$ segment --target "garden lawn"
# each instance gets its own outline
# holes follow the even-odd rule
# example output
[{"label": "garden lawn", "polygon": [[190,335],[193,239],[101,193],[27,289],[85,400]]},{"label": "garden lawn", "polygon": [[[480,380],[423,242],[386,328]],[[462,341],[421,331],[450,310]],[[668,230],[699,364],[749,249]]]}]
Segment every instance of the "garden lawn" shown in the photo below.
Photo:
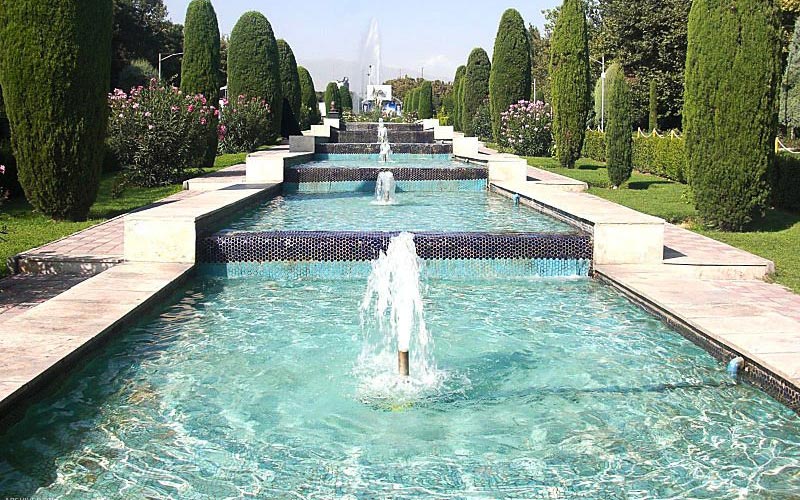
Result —
[{"label": "garden lawn", "polygon": [[[62,238],[79,231],[176,193],[183,189],[181,184],[152,188],[127,187],[116,197],[112,196],[119,174],[115,173],[108,173],[103,175],[97,199],[92,207],[87,222],[54,221],[36,211],[22,198],[12,200],[3,204],[0,208],[0,224],[7,232],[0,241],[0,277],[9,273],[7,266],[3,265],[11,257],[25,251]],[[191,177],[209,173],[245,162],[246,153],[218,156],[213,167],[188,173]]]},{"label": "garden lawn", "polygon": [[773,209],[768,211],[764,219],[755,222],[743,233],[732,233],[707,229],[696,222],[697,213],[692,205],[688,186],[653,175],[634,172],[629,182],[620,189],[612,190],[604,163],[588,159],[579,159],[574,170],[562,168],[554,158],[528,158],[529,164],[555,173],[586,182],[590,193],[636,210],[659,217],[709,237],[771,260],[776,264],[777,271],[772,279],[800,294],[800,214]]}]

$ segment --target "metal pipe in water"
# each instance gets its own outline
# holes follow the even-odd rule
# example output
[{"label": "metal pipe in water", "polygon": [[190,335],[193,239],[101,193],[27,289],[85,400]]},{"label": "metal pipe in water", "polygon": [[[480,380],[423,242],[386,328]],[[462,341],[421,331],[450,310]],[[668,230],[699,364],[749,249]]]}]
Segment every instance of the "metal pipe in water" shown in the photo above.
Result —
[{"label": "metal pipe in water", "polygon": [[410,374],[409,369],[409,353],[406,351],[398,351],[398,366],[400,375],[407,378]]}]

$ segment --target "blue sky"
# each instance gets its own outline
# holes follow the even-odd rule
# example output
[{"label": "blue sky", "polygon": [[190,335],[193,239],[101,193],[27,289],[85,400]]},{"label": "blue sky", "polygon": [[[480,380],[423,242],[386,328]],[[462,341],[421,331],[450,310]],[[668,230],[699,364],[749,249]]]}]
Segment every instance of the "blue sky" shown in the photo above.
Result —
[{"label": "blue sky", "polygon": [[[358,69],[363,65],[362,46],[372,20],[377,20],[380,29],[382,64],[381,80],[405,73],[417,77],[424,65],[426,78],[451,79],[458,65],[464,64],[472,47],[484,47],[490,55],[498,23],[504,10],[511,7],[520,11],[526,22],[542,27],[544,21],[541,11],[559,4],[561,0],[509,1],[498,3],[492,1],[424,0],[389,1],[385,2],[344,0],[328,1],[315,0],[273,1],[218,0],[214,2],[222,33],[230,33],[239,16],[247,10],[259,10],[269,19],[278,38],[284,38],[292,46],[299,64],[308,66],[318,88],[324,88],[326,80],[347,75],[360,87],[366,79]],[[165,0],[173,21],[182,23],[189,0]]]}]

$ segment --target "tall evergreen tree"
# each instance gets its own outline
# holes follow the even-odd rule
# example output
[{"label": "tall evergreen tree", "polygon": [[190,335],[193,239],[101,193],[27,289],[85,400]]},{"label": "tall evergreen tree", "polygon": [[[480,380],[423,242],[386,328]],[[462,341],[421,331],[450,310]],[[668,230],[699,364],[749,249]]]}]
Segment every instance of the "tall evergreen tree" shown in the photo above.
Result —
[{"label": "tall evergreen tree", "polygon": [[419,119],[429,119],[433,117],[433,96],[432,85],[430,81],[423,81],[419,89],[419,96],[420,94],[417,110]]},{"label": "tall evergreen tree", "polygon": [[698,212],[707,224],[726,230],[740,230],[763,211],[769,196],[767,173],[774,156],[773,142],[776,130],[776,100],[780,74],[781,32],[778,9],[773,0],[694,0],[689,19],[686,71],[684,119],[689,178]]},{"label": "tall evergreen tree", "polygon": [[353,111],[353,103],[352,96],[350,90],[348,86],[342,86],[339,90],[340,97],[341,101],[341,109],[346,110]]},{"label": "tall evergreen tree", "polygon": [[495,140],[499,137],[501,122],[501,114],[508,110],[509,106],[521,100],[530,100],[531,92],[531,52],[530,39],[523,18],[517,10],[508,8],[502,16],[495,41],[489,86],[490,102],[490,109],[492,121],[492,129]]},{"label": "tall evergreen tree", "polygon": [[553,119],[553,130],[559,162],[564,167],[573,168],[580,155],[583,143],[589,106],[589,62],[587,24],[582,0],[565,0],[557,20],[551,43],[551,75]]},{"label": "tall evergreen tree", "polygon": [[792,38],[789,44],[787,60],[782,82],[780,99],[779,116],[779,121],[786,129],[788,136],[794,138],[794,132],[796,128],[800,127],[800,17],[798,17],[793,30]]},{"label": "tall evergreen tree", "polygon": [[108,112],[107,95],[110,84],[112,24],[112,0],[53,0],[46,2],[35,0],[0,1],[0,75],[6,110],[10,124],[14,154],[19,171],[19,179],[30,203],[42,213],[56,219],[85,220],[97,194],[102,166]]},{"label": "tall evergreen tree", "polygon": [[463,132],[469,136],[473,135],[473,119],[479,107],[487,101],[489,94],[489,81],[491,69],[491,64],[488,56],[484,49],[480,48],[474,48],[469,57],[464,79],[463,104],[461,115]]},{"label": "tall evergreen tree", "polygon": [[301,93],[300,125],[303,130],[308,130],[311,125],[320,124],[321,118],[314,83],[309,71],[305,68],[299,65],[298,71]]},{"label": "tall evergreen tree", "polygon": [[[186,94],[203,94],[212,106],[218,106],[219,93],[220,37],[216,13],[210,0],[192,0],[187,9],[184,32],[184,50],[181,79],[181,90]],[[204,157],[204,166],[212,166],[215,160],[218,144],[217,128],[213,126],[208,136],[206,153]]]},{"label": "tall evergreen tree", "polygon": [[234,27],[230,37],[228,52],[228,93],[235,98],[242,95],[264,99],[270,107],[271,115],[269,135],[276,138],[280,133],[282,120],[283,101],[278,47],[270,22],[261,14],[252,10],[242,15]]},{"label": "tall evergreen tree", "polygon": [[329,82],[326,88],[324,95],[324,100],[327,113],[330,112],[333,105],[337,111],[341,111],[341,99],[338,84],[335,82]]},{"label": "tall evergreen tree", "polygon": [[281,80],[282,100],[282,112],[281,133],[283,137],[288,137],[292,135],[299,135],[301,131],[299,124],[301,102],[300,83],[296,60],[293,52],[289,44],[283,38],[277,41]]},{"label": "tall evergreen tree", "polygon": [[651,80],[649,86],[649,112],[648,127],[651,132],[658,129],[658,114],[657,89],[656,80]]},{"label": "tall evergreen tree", "polygon": [[453,102],[454,106],[453,111],[453,123],[456,131],[461,131],[461,125],[460,116],[462,105],[462,83],[466,70],[466,66],[462,65],[457,68],[457,69],[453,83]]},{"label": "tall evergreen tree", "polygon": [[609,89],[608,104],[609,110],[605,136],[606,142],[606,154],[609,179],[615,188],[620,186],[630,178],[632,171],[632,153],[633,147],[630,90],[622,69],[615,63],[616,69],[610,72],[608,84]]}]

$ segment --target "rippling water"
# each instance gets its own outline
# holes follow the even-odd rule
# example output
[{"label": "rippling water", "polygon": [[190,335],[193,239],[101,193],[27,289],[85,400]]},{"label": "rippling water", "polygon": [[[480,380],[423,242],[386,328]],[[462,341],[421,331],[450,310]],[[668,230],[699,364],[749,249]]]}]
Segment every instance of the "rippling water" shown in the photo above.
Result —
[{"label": "rippling water", "polygon": [[231,224],[230,229],[254,231],[293,230],[367,231],[432,231],[447,232],[458,231],[573,232],[572,227],[525,206],[515,206],[512,201],[499,195],[484,191],[480,192],[397,192],[397,204],[380,207],[372,203],[375,195],[368,193],[316,194],[294,194],[277,197]]},{"label": "rippling water", "polygon": [[613,498],[795,498],[800,488],[798,416],[757,390],[733,383],[713,358],[607,288],[589,280],[436,281],[425,284],[426,320],[435,341],[436,364],[448,375],[438,391],[410,403],[372,402],[359,397],[358,355],[362,346],[358,306],[366,285],[360,281],[311,281],[271,282],[198,278],[172,306],[128,332],[66,381],[60,390],[40,403],[0,441],[0,496],[36,496],[42,498]]}]

